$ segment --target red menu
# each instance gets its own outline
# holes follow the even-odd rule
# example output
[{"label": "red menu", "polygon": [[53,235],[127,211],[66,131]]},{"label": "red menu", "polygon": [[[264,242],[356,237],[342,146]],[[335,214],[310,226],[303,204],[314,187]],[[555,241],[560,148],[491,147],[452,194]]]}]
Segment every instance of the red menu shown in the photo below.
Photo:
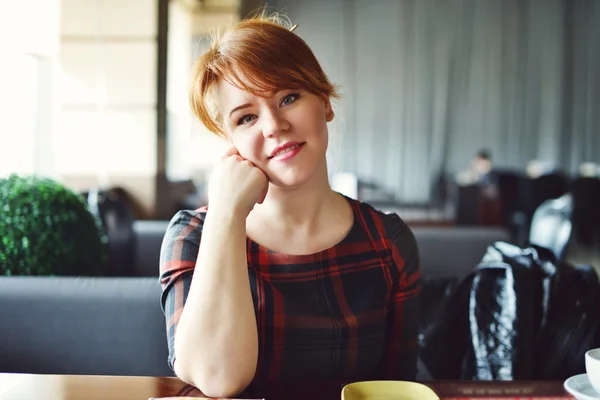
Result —
[{"label": "red menu", "polygon": [[507,400],[574,400],[575,398],[566,392],[563,387],[561,382],[537,382],[515,381],[492,382],[476,381],[456,381],[452,382],[422,382],[431,387],[438,395],[443,400]]}]

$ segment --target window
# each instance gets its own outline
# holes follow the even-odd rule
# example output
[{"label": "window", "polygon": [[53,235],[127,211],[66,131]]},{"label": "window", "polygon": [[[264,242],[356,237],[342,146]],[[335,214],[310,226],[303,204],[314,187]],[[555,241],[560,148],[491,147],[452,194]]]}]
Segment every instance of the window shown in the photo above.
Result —
[{"label": "window", "polygon": [[35,142],[37,119],[38,97],[38,73],[39,63],[37,57],[31,55],[15,54],[0,54],[0,65],[2,65],[2,74],[0,74],[0,113],[2,114],[0,132],[0,177],[5,177],[12,173],[29,174],[35,172]]},{"label": "window", "polygon": [[44,173],[46,162],[45,153],[52,150],[45,145],[45,133],[51,128],[54,105],[52,100],[53,62],[58,50],[60,0],[37,0],[26,2],[18,0],[8,0],[0,3],[0,64],[2,68],[0,79],[0,178],[15,173],[23,174]]}]

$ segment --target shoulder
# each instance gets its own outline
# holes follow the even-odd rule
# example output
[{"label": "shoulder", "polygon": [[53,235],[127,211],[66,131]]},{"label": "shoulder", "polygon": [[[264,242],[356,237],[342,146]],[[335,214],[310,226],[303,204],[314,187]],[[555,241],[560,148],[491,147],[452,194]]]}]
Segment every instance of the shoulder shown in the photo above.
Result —
[{"label": "shoulder", "polygon": [[167,231],[168,232],[180,230],[190,226],[199,227],[201,228],[204,223],[208,209],[207,207],[203,207],[195,210],[181,210],[176,213],[171,219],[168,226]]},{"label": "shoulder", "polygon": [[161,245],[160,258],[160,265],[161,281],[164,283],[181,273],[186,269],[193,269],[195,265],[201,238],[202,228],[207,210],[205,209],[199,209],[197,210],[183,210],[176,213],[170,221]]},{"label": "shoulder", "polygon": [[401,264],[409,263],[418,269],[419,261],[419,254],[417,241],[412,231],[405,221],[396,213],[392,212],[385,212],[374,207],[367,203],[350,199],[358,215],[364,221],[361,223],[376,229],[380,237],[384,240],[392,258],[398,264],[400,259],[404,260]]},{"label": "shoulder", "polygon": [[350,201],[357,212],[359,217],[364,220],[366,224],[371,224],[380,231],[383,237],[392,241],[400,236],[407,234],[407,233],[412,236],[412,233],[410,229],[403,219],[396,213],[392,212],[385,212],[374,207],[367,203],[352,199]]},{"label": "shoulder", "polygon": [[177,242],[182,241],[199,244],[203,225],[206,217],[207,209],[208,208],[204,207],[196,210],[182,210],[177,212],[171,219],[167,227],[163,240],[162,246],[163,252],[175,246]]},{"label": "shoulder", "polygon": [[162,243],[160,252],[159,265],[160,281],[165,292],[177,281],[183,276],[191,274],[195,267],[200,241],[202,229],[207,210],[205,209],[200,209],[196,210],[186,210],[178,211],[170,221],[166,230]]}]

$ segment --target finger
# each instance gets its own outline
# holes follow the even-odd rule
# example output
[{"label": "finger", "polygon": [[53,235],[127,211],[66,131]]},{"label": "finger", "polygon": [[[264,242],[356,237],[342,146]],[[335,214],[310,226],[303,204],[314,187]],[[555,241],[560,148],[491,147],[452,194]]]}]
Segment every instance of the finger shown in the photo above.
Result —
[{"label": "finger", "polygon": [[235,155],[240,156],[240,155],[236,147],[234,146],[230,146],[225,153],[222,158],[224,159]]}]

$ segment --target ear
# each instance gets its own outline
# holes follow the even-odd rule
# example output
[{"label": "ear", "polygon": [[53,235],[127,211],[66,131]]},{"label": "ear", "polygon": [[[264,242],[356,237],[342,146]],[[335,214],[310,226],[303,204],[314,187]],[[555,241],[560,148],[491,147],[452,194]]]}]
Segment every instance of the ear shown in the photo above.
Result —
[{"label": "ear", "polygon": [[328,98],[324,98],[325,114],[326,118],[326,122],[330,122],[332,121],[334,117],[334,113],[332,108],[330,99]]}]

